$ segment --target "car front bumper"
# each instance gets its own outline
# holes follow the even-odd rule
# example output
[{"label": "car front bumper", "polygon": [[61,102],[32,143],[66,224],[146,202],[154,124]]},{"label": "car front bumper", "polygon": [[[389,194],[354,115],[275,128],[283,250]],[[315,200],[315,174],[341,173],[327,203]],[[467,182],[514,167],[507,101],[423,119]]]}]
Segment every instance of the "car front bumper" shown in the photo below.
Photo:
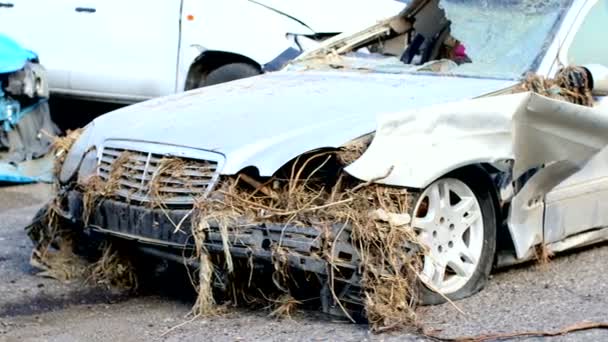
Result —
[{"label": "car front bumper", "polygon": [[[234,259],[246,260],[254,265],[271,265],[278,256],[275,251],[281,250],[280,256],[289,268],[296,271],[314,275],[322,282],[321,299],[323,312],[343,316],[343,309],[337,306],[336,298],[349,307],[349,314],[356,314],[361,308],[361,271],[359,255],[350,239],[350,228],[342,224],[338,224],[322,229],[292,225],[272,224],[253,224],[244,222],[236,227],[229,227],[227,237],[230,255]],[[192,229],[192,210],[155,208],[131,204],[112,199],[101,199],[91,213],[85,229],[137,243],[142,251],[167,259],[192,262],[184,259],[185,251],[194,251],[195,245]],[[82,223],[83,205],[83,193],[73,190],[65,193],[64,210],[64,217],[75,223]],[[207,233],[204,244],[209,254],[221,256],[225,254],[223,239],[218,227],[212,224]],[[339,293],[331,294],[328,288],[330,281]],[[332,260],[331,264],[326,260]]]}]

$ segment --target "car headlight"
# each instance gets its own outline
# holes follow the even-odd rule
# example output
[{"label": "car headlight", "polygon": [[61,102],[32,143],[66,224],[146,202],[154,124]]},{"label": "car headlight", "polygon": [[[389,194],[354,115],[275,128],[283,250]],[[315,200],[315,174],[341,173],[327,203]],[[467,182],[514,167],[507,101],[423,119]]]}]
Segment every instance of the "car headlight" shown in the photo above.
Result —
[{"label": "car headlight", "polygon": [[97,150],[95,147],[91,147],[85,154],[83,158],[77,173],[77,182],[80,184],[86,184],[91,176],[95,175],[97,170],[98,162],[97,154]]},{"label": "car headlight", "polygon": [[80,166],[85,154],[90,147],[90,143],[92,128],[92,123],[84,128],[83,132],[72,146],[68,152],[66,157],[63,163],[59,176],[59,181],[62,183],[66,183],[70,181],[73,177]]}]

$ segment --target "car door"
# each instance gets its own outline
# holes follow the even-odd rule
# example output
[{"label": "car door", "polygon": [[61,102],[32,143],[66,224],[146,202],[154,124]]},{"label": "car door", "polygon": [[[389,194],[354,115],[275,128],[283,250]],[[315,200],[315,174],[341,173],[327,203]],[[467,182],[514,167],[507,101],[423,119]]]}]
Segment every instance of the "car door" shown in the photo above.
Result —
[{"label": "car door", "polygon": [[180,0],[76,0],[78,4],[75,9],[78,19],[75,29],[82,58],[73,65],[70,84],[73,93],[85,95],[89,94],[110,99],[131,100],[139,100],[174,93],[175,88],[180,29]]},{"label": "car door", "polygon": [[[551,243],[572,235],[593,229],[608,227],[608,172],[608,149],[605,149],[597,155],[581,170],[565,180],[546,195],[545,224],[545,243]],[[576,28],[566,40],[566,48],[561,51],[560,58],[563,64],[574,65],[600,64],[608,67],[608,44],[605,44],[605,33],[608,28],[608,0],[599,0],[588,5],[582,18],[577,21]],[[608,106],[608,97],[596,97],[596,106]]]},{"label": "car door", "polygon": [[30,0],[0,0],[0,32],[8,35],[15,40],[22,46],[37,53],[43,65],[47,69],[49,85],[54,90],[67,88],[71,63],[73,56],[73,42],[70,38],[70,33],[73,32],[71,25],[73,20],[72,12],[73,6],[72,0],[50,0],[46,1]]}]

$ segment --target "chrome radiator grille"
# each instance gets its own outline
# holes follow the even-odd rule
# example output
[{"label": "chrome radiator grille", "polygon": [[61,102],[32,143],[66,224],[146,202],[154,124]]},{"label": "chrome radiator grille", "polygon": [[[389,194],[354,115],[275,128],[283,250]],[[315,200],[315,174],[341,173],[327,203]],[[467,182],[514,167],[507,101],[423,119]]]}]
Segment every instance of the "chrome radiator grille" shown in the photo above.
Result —
[{"label": "chrome radiator grille", "polygon": [[[129,201],[148,202],[156,201],[166,205],[192,205],[197,197],[205,196],[212,188],[218,177],[218,161],[172,157],[168,157],[161,154],[137,151],[111,147],[104,147],[98,168],[98,174],[102,180],[107,181],[112,177],[117,187],[115,194]],[[164,165],[171,160],[182,164],[178,174],[172,172],[171,168],[164,169]],[[115,163],[120,159],[119,165]]]}]

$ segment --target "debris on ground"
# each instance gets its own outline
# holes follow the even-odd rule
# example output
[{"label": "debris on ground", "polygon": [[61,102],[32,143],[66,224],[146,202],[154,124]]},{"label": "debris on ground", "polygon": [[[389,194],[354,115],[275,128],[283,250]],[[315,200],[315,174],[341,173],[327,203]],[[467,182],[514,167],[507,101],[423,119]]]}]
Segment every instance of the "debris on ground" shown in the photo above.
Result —
[{"label": "debris on ground", "polygon": [[89,266],[88,271],[88,279],[94,284],[122,290],[135,291],[139,287],[138,278],[133,259],[125,249],[116,248],[111,244],[106,244],[102,249],[102,253],[99,259]]},{"label": "debris on ground", "polygon": [[83,278],[86,272],[87,264],[85,260],[74,253],[75,231],[68,225],[62,224],[60,214],[58,213],[59,207],[58,200],[56,199],[51,203],[37,213],[37,217],[33,219],[34,224],[26,227],[27,234],[34,243],[34,247],[30,259],[30,264],[34,267],[41,270],[40,276],[50,277],[65,282]]},{"label": "debris on ground", "polygon": [[[408,215],[414,197],[405,190],[372,184],[363,184],[342,173],[333,180],[333,184],[320,181],[327,178],[323,175],[329,165],[353,160],[365,150],[364,143],[358,142],[355,148],[348,147],[338,153],[331,151],[320,151],[295,161],[287,171],[285,179],[278,177],[255,183],[249,180],[250,176],[223,179],[220,185],[209,198],[200,199],[195,206],[193,232],[197,246],[201,246],[211,227],[218,226],[224,243],[223,264],[213,265],[231,274],[233,267],[228,230],[236,236],[235,230],[246,230],[248,225],[261,225],[274,223],[317,228],[325,246],[314,257],[327,263],[330,270],[327,278],[329,292],[344,315],[354,321],[352,303],[342,303],[334,283],[349,277],[340,264],[347,262],[331,247],[343,233],[357,252],[356,258],[360,268],[360,291],[352,293],[361,297],[361,303],[365,309],[365,315],[373,328],[409,326],[415,322],[414,306],[416,295],[416,271],[420,265],[416,235],[403,219],[396,220],[388,214]],[[282,304],[273,311],[274,315],[284,313],[289,314],[297,304],[288,284],[298,282],[297,278],[292,276],[289,261],[291,251],[280,244],[271,247],[274,270],[272,278]],[[201,265],[206,265],[209,259],[208,254],[197,247],[197,254],[201,259]],[[199,297],[205,297],[210,291],[202,287],[202,281],[199,285]],[[382,208],[383,217],[379,217],[378,212],[369,208]],[[341,229],[335,230],[336,223],[340,223]]]},{"label": "debris on ground", "polygon": [[467,336],[451,338],[447,338],[441,337],[432,332],[428,332],[424,333],[425,336],[435,341],[446,342],[479,342],[490,341],[511,340],[519,338],[548,337],[553,337],[562,336],[577,332],[583,331],[600,329],[607,330],[608,328],[608,323],[590,322],[580,322],[555,331],[533,331],[510,333],[502,333],[473,336]]}]

